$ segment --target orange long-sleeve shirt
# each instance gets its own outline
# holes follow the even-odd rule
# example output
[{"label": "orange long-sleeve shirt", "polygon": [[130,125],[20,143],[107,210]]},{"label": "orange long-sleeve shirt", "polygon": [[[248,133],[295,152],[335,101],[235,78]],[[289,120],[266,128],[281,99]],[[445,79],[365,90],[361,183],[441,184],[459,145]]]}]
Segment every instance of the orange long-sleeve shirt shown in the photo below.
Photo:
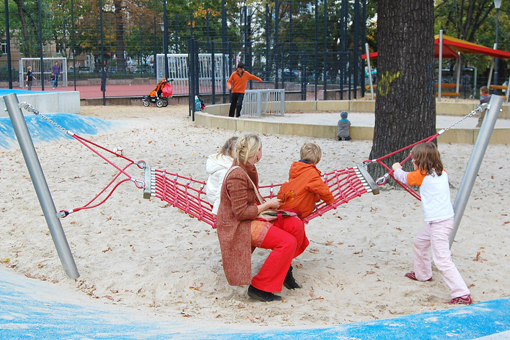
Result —
[{"label": "orange long-sleeve shirt", "polygon": [[239,76],[238,72],[236,71],[232,73],[232,74],[228,80],[227,84],[231,85],[232,87],[232,93],[245,93],[247,82],[250,80],[255,80],[260,82],[263,80],[262,79],[246,71],[243,72],[242,76]]}]

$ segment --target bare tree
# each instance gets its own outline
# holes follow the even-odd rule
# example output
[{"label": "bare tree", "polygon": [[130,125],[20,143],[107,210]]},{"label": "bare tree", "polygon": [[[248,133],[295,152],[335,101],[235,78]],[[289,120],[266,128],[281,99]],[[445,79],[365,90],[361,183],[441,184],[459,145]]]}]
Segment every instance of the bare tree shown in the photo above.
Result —
[{"label": "bare tree", "polygon": [[[434,0],[378,0],[378,80],[377,97],[375,109],[375,122],[373,146],[369,158],[374,159],[380,157],[434,134],[436,128],[434,66]],[[379,166],[371,166],[369,170],[375,179],[387,171]],[[390,166],[393,162],[402,160],[403,155],[390,157],[386,163]]]}]

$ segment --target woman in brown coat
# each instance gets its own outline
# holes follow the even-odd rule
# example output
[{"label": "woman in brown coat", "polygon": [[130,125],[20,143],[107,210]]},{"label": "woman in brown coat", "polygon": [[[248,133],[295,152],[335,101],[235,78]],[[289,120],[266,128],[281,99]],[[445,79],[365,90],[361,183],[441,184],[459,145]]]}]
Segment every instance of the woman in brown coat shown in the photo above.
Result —
[{"label": "woman in brown coat", "polygon": [[[246,134],[237,141],[235,148],[235,157],[233,165],[225,177],[221,191],[221,200],[217,217],[217,231],[222,255],[224,272],[230,285],[242,285],[249,284],[248,295],[253,298],[262,301],[270,301],[281,300],[280,296],[272,293],[282,291],[282,285],[289,289],[301,288],[293,279],[291,261],[305,250],[309,243],[304,230],[304,223],[296,217],[289,217],[279,221],[270,222],[256,219],[259,213],[266,210],[278,208],[281,204],[277,197],[264,202],[258,202],[256,191],[258,191],[258,176],[255,164],[262,158],[262,144],[260,138],[254,134]],[[251,253],[255,247],[273,249],[258,274],[251,278]]]}]

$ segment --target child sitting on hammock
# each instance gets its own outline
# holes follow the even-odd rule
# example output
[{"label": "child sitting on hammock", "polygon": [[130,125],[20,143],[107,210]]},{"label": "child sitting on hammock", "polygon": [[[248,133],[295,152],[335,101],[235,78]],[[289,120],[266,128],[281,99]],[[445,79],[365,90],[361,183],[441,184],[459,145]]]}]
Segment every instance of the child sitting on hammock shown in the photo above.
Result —
[{"label": "child sitting on hammock", "polygon": [[317,169],[316,165],[321,159],[322,155],[321,148],[315,143],[308,142],[303,145],[300,151],[300,156],[301,160],[293,163],[289,172],[289,181],[284,183],[281,187],[277,197],[283,203],[279,209],[296,211],[302,219],[307,217],[314,211],[316,202],[323,200],[328,204],[334,203],[334,198],[329,188],[323,181],[321,177],[321,172]]},{"label": "child sitting on hammock", "polygon": [[424,143],[413,146],[411,153],[414,171],[410,172],[403,171],[400,163],[394,163],[392,167],[395,172],[394,176],[398,181],[412,186],[416,185],[420,186],[420,194],[425,217],[426,225],[414,240],[414,271],[404,275],[408,278],[419,281],[432,281],[432,271],[429,253],[431,246],[434,262],[451,291],[452,300],[447,304],[471,304],[472,300],[468,288],[452,260],[449,245],[449,236],[454,224],[454,211],[451,203],[448,176],[444,168],[438,151],[434,143]]}]

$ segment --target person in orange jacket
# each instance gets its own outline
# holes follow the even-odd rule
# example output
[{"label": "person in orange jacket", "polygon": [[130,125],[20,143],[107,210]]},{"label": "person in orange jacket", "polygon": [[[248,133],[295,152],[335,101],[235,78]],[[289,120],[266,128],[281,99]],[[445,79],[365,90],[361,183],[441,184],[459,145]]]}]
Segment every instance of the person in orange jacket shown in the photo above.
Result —
[{"label": "person in orange jacket", "polygon": [[315,209],[315,203],[322,200],[329,204],[334,203],[334,197],[328,187],[323,181],[321,177],[321,172],[317,169],[316,165],[321,160],[322,154],[320,147],[314,143],[308,142],[303,145],[300,151],[301,160],[293,163],[289,172],[289,181],[284,183],[281,187],[277,197],[282,201],[286,201],[278,208],[284,210],[292,210],[300,213],[300,217],[304,218],[310,215]]},{"label": "person in orange jacket", "polygon": [[227,82],[227,88],[232,91],[232,96],[230,109],[229,114],[230,117],[236,117],[240,117],[241,110],[245,92],[248,80],[256,80],[260,82],[262,81],[262,79],[244,70],[244,65],[241,61],[237,67],[236,71],[234,71],[230,77]]}]

